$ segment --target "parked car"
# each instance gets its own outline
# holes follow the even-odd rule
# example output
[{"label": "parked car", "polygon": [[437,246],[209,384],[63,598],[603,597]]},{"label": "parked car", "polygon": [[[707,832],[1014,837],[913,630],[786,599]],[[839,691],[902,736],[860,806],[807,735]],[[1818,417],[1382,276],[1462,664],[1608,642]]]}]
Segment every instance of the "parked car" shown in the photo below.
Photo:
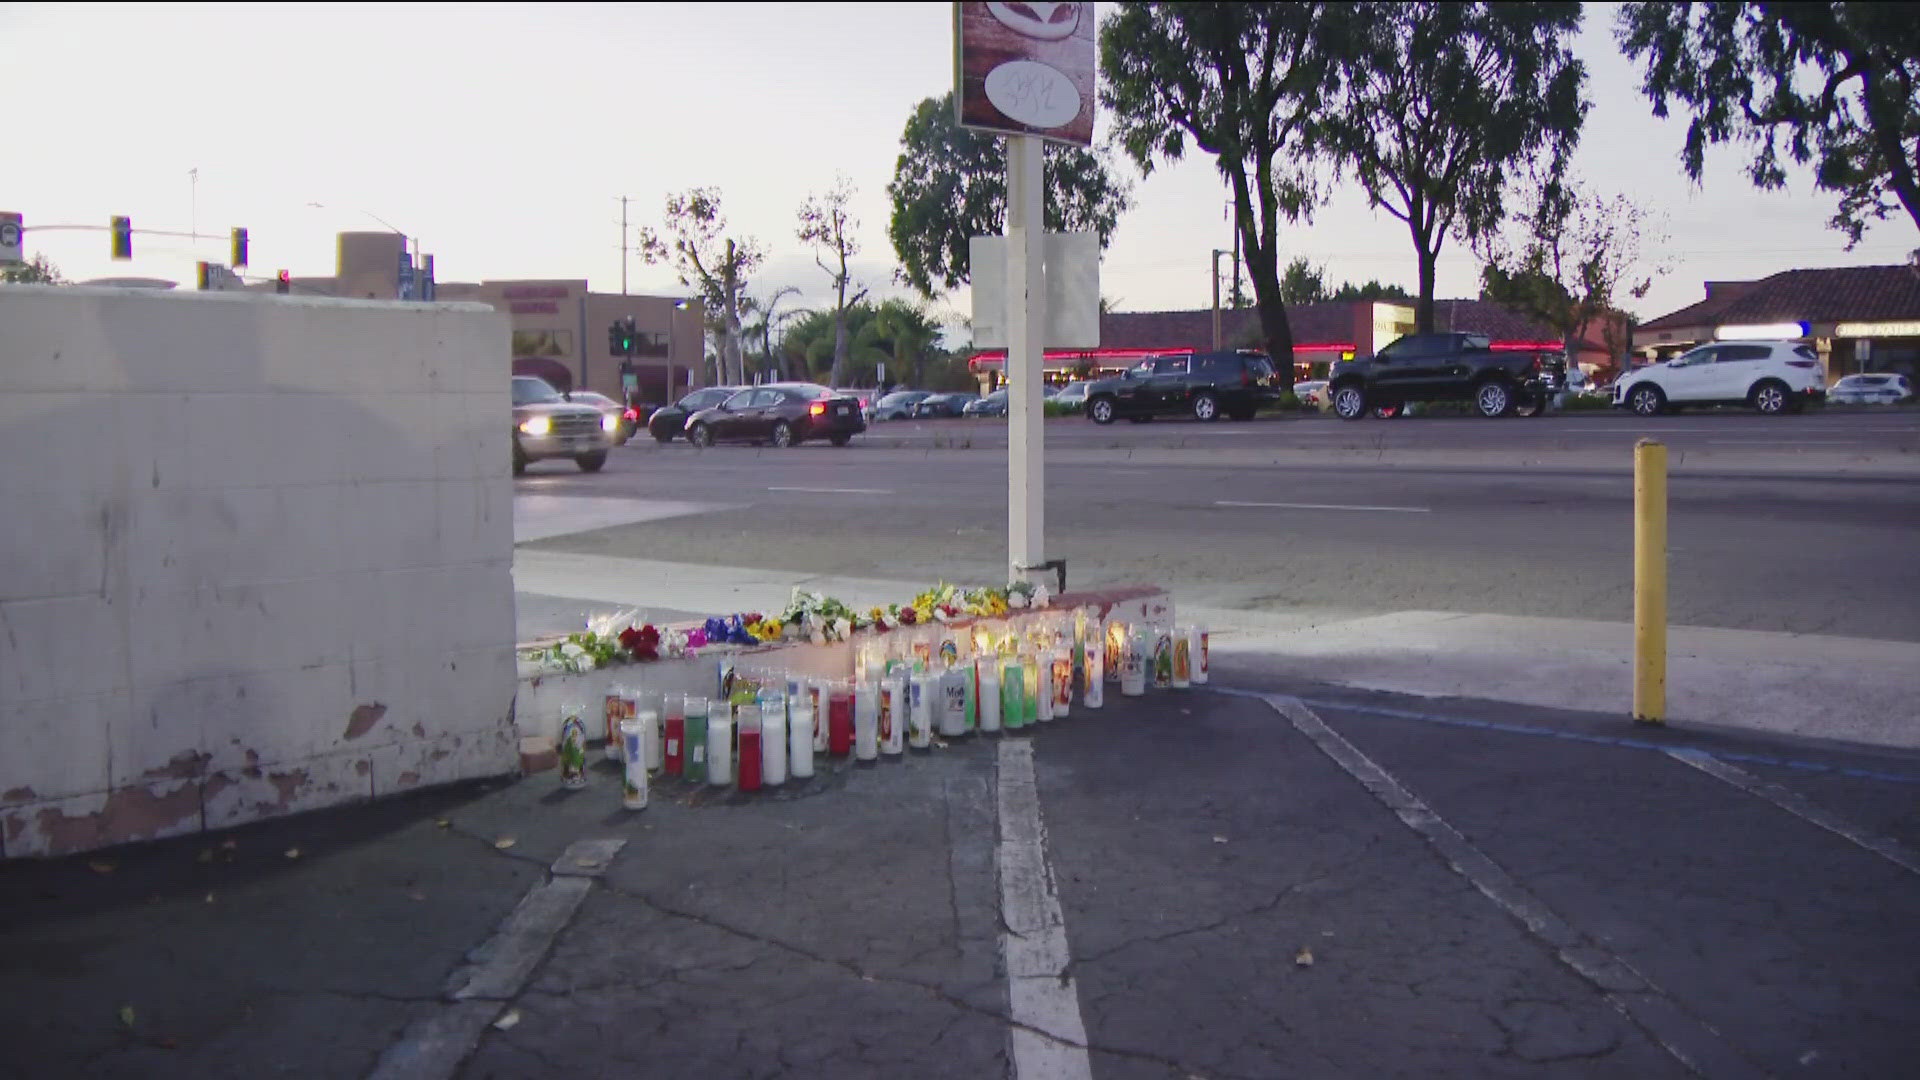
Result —
[{"label": "parked car", "polygon": [[819,385],[806,383],[784,383],[741,389],[714,407],[692,414],[686,425],[687,441],[700,448],[724,441],[768,443],[778,447],[794,446],[810,439],[826,439],[836,446],[843,446],[867,427],[856,398]]},{"label": "parked car", "polygon": [[1907,376],[1901,374],[1881,373],[1877,374],[1856,374],[1843,377],[1829,389],[1827,394],[1829,402],[1851,404],[1894,404],[1910,399],[1913,395],[1911,384]]},{"label": "parked car", "polygon": [[1486,335],[1451,332],[1409,335],[1396,339],[1371,357],[1337,363],[1329,377],[1333,412],[1347,421],[1364,418],[1370,411],[1413,403],[1455,400],[1471,401],[1482,416],[1539,415],[1562,387],[1564,364],[1557,353],[1494,350]]},{"label": "parked car", "polygon": [[658,442],[665,443],[684,433],[687,419],[696,412],[716,406],[739,391],[741,387],[729,386],[714,386],[691,391],[675,403],[654,411],[647,421],[648,430]]},{"label": "parked car", "polygon": [[884,421],[908,419],[912,417],[914,405],[933,395],[930,391],[896,391],[880,398],[873,406],[870,418],[875,421]]},{"label": "parked car", "polygon": [[1047,400],[1069,412],[1081,412],[1085,409],[1090,382],[1084,380],[1072,382],[1066,385]]},{"label": "parked car", "polygon": [[633,433],[635,428],[629,423],[629,414],[636,412],[607,396],[591,391],[575,390],[562,395],[565,399],[578,403],[588,404],[616,418],[615,445],[624,445]]},{"label": "parked car", "polygon": [[969,402],[976,400],[977,395],[962,392],[958,393],[933,394],[914,404],[911,416],[917,419],[958,417]]},{"label": "parked car", "polygon": [[597,472],[603,467],[620,425],[619,416],[583,402],[569,401],[544,380],[530,376],[512,376],[513,433],[513,472],[519,476],[532,461],[564,457],[573,459],[583,472]]},{"label": "parked car", "polygon": [[1329,383],[1325,380],[1309,380],[1295,383],[1292,388],[1296,398],[1302,406],[1322,411],[1329,407],[1328,389]]},{"label": "parked car", "polygon": [[1801,411],[1807,403],[1824,399],[1826,392],[1817,355],[1810,346],[1791,341],[1719,342],[1698,347],[1668,361],[1648,365],[1622,376],[1614,385],[1613,405],[1646,417],[1687,407],[1720,404],[1746,405],[1766,414]]},{"label": "parked car", "polygon": [[1008,403],[1008,393],[1004,388],[989,393],[966,404],[962,411],[964,416],[1003,417],[1007,415]]},{"label": "parked car", "polygon": [[1275,405],[1281,397],[1275,367],[1265,355],[1250,351],[1178,354],[1150,358],[1118,377],[1097,380],[1088,386],[1086,413],[1097,424],[1109,424],[1121,416],[1141,423],[1157,415],[1187,415],[1202,421],[1213,421],[1223,414],[1235,420],[1250,420],[1259,408]]}]

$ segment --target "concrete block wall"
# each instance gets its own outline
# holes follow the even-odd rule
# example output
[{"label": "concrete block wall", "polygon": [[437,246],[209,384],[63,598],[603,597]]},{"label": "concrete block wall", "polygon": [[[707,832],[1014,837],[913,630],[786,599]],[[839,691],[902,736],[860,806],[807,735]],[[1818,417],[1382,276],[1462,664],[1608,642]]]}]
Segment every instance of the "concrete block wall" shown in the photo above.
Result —
[{"label": "concrete block wall", "polygon": [[0,286],[0,856],[50,855],[210,828],[514,768],[515,760],[510,419],[506,318],[485,307],[83,287]]}]

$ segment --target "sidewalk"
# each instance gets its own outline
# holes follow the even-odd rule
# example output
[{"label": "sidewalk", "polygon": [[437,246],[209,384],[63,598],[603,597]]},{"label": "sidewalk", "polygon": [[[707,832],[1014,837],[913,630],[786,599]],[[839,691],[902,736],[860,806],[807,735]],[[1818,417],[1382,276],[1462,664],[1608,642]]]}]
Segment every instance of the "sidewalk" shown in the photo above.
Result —
[{"label": "sidewalk", "polygon": [[[1628,715],[1631,703],[1631,625],[1601,621],[1412,611],[1383,614],[1326,611],[1279,614],[1194,604],[1175,593],[1178,617],[1210,626],[1216,663],[1305,681],[1431,697],[1457,697]],[[1675,626],[1669,628],[1668,721],[1676,725],[1705,724],[1904,748],[1920,748],[1920,643]],[[669,611],[708,614],[780,608],[796,586],[837,596],[857,607],[906,599],[928,584],[626,559],[523,548],[515,550],[515,588],[543,611],[566,610],[566,603],[641,607],[657,619]],[[522,623],[522,640],[549,624]]]}]

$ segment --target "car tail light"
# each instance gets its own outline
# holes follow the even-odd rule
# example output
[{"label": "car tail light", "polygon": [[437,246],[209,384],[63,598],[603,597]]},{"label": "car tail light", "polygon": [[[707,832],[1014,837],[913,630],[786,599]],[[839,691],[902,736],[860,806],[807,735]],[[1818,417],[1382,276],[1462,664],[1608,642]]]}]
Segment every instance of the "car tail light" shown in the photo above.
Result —
[{"label": "car tail light", "polygon": [[827,407],[826,403],[817,401],[810,404],[809,409],[810,415],[817,416],[825,415],[827,411]]},{"label": "car tail light", "polygon": [[1801,360],[1796,359],[1785,361],[1790,366],[1805,369],[1814,369],[1817,365],[1817,361]]}]

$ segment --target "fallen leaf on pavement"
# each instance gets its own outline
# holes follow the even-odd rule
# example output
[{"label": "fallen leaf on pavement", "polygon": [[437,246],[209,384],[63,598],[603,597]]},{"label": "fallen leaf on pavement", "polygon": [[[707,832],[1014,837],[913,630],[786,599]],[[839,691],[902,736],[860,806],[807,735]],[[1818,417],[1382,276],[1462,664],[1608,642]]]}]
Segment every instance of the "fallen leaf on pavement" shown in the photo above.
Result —
[{"label": "fallen leaf on pavement", "polygon": [[1304,967],[1311,967],[1314,963],[1314,957],[1310,949],[1306,947],[1300,948],[1295,957],[1295,962],[1297,966]]},{"label": "fallen leaf on pavement", "polygon": [[203,849],[198,854],[196,858],[197,863],[208,864],[212,862],[214,857],[213,849]]},{"label": "fallen leaf on pavement", "polygon": [[435,824],[437,828],[443,829],[447,829],[451,827],[451,821],[445,818],[436,820]]},{"label": "fallen leaf on pavement", "polygon": [[521,1016],[519,1010],[510,1008],[496,1019],[492,1026],[497,1029],[503,1031],[511,1029],[520,1022]]},{"label": "fallen leaf on pavement", "polygon": [[576,859],[576,866],[583,868],[594,868],[603,865],[601,860],[592,858],[582,857]]},{"label": "fallen leaf on pavement", "polygon": [[211,892],[206,894],[204,902],[210,904],[215,902],[215,894]]},{"label": "fallen leaf on pavement", "polygon": [[297,846],[289,849],[284,853],[287,859],[297,859],[301,857],[301,851]]},{"label": "fallen leaf on pavement", "polygon": [[88,864],[93,871],[99,874],[108,874],[113,872],[115,868],[115,863],[104,861],[93,861]]},{"label": "fallen leaf on pavement", "polygon": [[1216,835],[1212,837],[1212,842],[1219,844],[1224,844],[1229,842],[1227,837]]},{"label": "fallen leaf on pavement", "polygon": [[407,894],[409,899],[415,901],[423,901],[427,898],[424,893],[417,891],[412,891]]},{"label": "fallen leaf on pavement", "polygon": [[136,1017],[135,1011],[131,1005],[123,1005],[118,1012],[118,1016],[121,1024],[131,1029],[135,1024]]},{"label": "fallen leaf on pavement", "polygon": [[497,839],[494,843],[495,849],[504,850],[509,849],[515,845],[516,841],[513,837],[504,837]]},{"label": "fallen leaf on pavement", "polygon": [[230,850],[237,848],[237,841],[233,839],[228,839],[222,842],[222,848]]}]

